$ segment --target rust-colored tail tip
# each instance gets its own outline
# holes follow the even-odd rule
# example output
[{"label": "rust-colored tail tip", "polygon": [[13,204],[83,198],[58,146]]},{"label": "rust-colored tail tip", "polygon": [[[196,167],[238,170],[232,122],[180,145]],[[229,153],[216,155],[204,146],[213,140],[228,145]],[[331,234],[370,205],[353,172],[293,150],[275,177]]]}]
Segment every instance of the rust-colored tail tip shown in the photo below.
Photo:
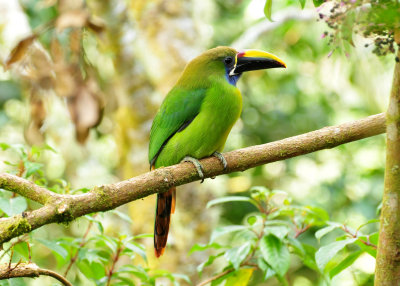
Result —
[{"label": "rust-colored tail tip", "polygon": [[155,247],[154,251],[155,249],[155,255],[158,259],[162,254],[163,256],[163,254],[165,250],[165,248],[157,249]]}]

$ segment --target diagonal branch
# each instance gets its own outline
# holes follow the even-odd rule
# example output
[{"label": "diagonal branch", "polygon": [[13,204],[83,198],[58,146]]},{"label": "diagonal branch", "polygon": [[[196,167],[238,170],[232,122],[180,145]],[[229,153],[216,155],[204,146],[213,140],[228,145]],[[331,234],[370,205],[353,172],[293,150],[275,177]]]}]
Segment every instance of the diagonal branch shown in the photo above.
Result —
[{"label": "diagonal branch", "polygon": [[[86,214],[113,209],[126,203],[157,193],[163,192],[171,187],[186,184],[200,179],[193,165],[188,162],[176,165],[158,169],[118,183],[96,187],[87,193],[78,195],[58,195],[54,198],[50,197],[45,205],[38,209],[8,218],[0,218],[0,244],[20,235],[31,231],[49,223],[59,222],[68,222]],[[332,148],[342,144],[377,135],[385,132],[385,114],[381,113],[356,121],[335,126],[323,128],[319,130],[261,145],[253,146],[223,154],[228,164],[226,171],[216,157],[205,158],[201,160],[206,178],[237,171],[243,171],[260,165],[282,160],[328,148]],[[0,174],[0,188],[5,188],[9,185],[15,185],[13,191],[19,188],[12,182],[19,182],[15,176]],[[42,192],[42,196],[46,198],[47,192]],[[29,183],[23,182],[22,189]]]}]

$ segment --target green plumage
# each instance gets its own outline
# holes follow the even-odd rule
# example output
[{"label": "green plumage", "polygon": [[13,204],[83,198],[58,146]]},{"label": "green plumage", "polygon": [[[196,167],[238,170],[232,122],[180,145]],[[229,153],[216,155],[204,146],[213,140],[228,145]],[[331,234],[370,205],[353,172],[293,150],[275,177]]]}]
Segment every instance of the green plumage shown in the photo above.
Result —
[{"label": "green plumage", "polygon": [[222,151],[229,133],[232,127],[239,117],[242,109],[242,100],[240,92],[236,87],[228,82],[223,59],[228,56],[235,57],[237,52],[233,49],[226,47],[219,47],[206,52],[189,63],[175,86],[169,93],[162,104],[153,122],[150,136],[149,161],[155,168],[177,164],[186,156],[201,158],[209,156],[216,151]]},{"label": "green plumage", "polygon": [[[191,61],[186,67],[177,83],[164,100],[153,122],[150,136],[149,159],[151,167],[156,168],[177,164],[187,157],[196,165],[199,176],[203,177],[199,162],[192,158],[200,159],[211,155],[216,152],[222,152],[230,130],[239,117],[242,109],[242,98],[240,92],[235,86],[237,81],[243,72],[252,70],[281,67],[286,67],[283,61],[271,54],[262,51],[250,50],[240,52],[228,47],[217,47],[206,52]],[[155,255],[158,257],[162,255],[165,249],[167,241],[170,221],[170,215],[175,209],[175,202],[176,190],[174,186],[167,191],[158,194],[154,232],[154,239]],[[226,160],[219,154],[220,161],[226,166]]]}]

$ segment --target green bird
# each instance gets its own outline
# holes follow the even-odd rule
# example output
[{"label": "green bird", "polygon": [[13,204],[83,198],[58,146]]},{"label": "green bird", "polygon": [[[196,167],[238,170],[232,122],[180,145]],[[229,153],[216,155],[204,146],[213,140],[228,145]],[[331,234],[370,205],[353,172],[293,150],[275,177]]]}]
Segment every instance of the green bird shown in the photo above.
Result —
[{"label": "green bird", "polygon": [[[204,179],[202,168],[197,159],[213,155],[219,158],[226,169],[226,161],[220,153],[223,149],[229,133],[234,124],[240,116],[242,108],[242,96],[236,84],[243,72],[254,70],[285,67],[285,63],[277,57],[269,53],[256,50],[237,51],[232,48],[223,46],[208,50],[188,63],[178,81],[165,98],[153,122],[150,135],[149,154],[149,161],[152,169],[176,164],[182,161],[190,161],[195,165],[200,177]],[[167,191],[158,195],[154,231],[154,239],[155,255],[158,257],[162,255],[166,246],[170,221],[170,216],[175,210],[176,189],[174,187]]]}]

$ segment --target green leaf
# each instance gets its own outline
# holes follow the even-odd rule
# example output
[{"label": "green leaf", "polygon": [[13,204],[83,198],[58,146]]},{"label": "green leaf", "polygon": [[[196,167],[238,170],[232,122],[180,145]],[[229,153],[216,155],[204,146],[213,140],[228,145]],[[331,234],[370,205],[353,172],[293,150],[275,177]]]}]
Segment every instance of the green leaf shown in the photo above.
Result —
[{"label": "green leaf", "polygon": [[185,281],[189,284],[191,284],[191,280],[190,279],[187,275],[176,273],[172,273],[172,276],[176,279],[180,279]]},{"label": "green leaf", "polygon": [[257,221],[257,216],[252,215],[247,218],[247,223],[248,221],[249,225],[254,225]]},{"label": "green leaf", "polygon": [[307,0],[299,0],[301,7],[301,9],[304,9],[306,1]]},{"label": "green leaf", "polygon": [[361,240],[369,242],[375,245],[375,246],[378,245],[379,233],[377,232],[374,233],[368,236],[359,236],[357,241],[356,242],[357,245],[365,252],[369,254],[373,257],[376,258],[377,253],[377,249],[375,247],[367,245],[364,244]]},{"label": "green leaf", "polygon": [[208,260],[204,262],[197,267],[197,272],[198,270],[199,275],[201,275],[204,268],[205,267],[211,265],[214,261],[214,260],[223,255],[224,255],[224,252],[220,252],[222,253],[218,253],[217,255],[213,255],[209,256]]},{"label": "green leaf", "polygon": [[247,226],[239,225],[229,225],[231,226],[219,227],[218,227],[212,232],[210,240],[211,243],[215,241],[218,238],[224,235],[229,233],[234,232],[245,230],[249,229],[248,228]]},{"label": "green leaf", "polygon": [[144,247],[134,242],[127,242],[129,243],[124,243],[125,248],[130,250],[131,251],[140,255],[147,264],[147,258],[146,253]]},{"label": "green leaf", "polygon": [[6,215],[10,217],[17,214],[21,214],[23,212],[27,209],[27,203],[25,198],[23,197],[16,197],[11,199],[1,198],[0,201],[0,208]]},{"label": "green leaf", "polygon": [[23,257],[28,260],[29,258],[29,250],[27,242],[23,241],[13,246],[14,252],[15,252],[19,254]]},{"label": "green leaf", "polygon": [[98,280],[104,277],[105,277],[105,272],[104,265],[101,263],[96,262],[90,263],[87,260],[77,261],[77,265],[79,269],[85,276],[89,278],[93,278]]},{"label": "green leaf", "polygon": [[52,252],[57,254],[61,256],[64,260],[67,258],[68,254],[67,250],[60,245],[56,242],[48,240],[42,239],[37,238],[36,241],[42,244],[51,250],[52,250]]},{"label": "green leaf", "polygon": [[131,224],[132,223],[133,223],[132,219],[126,214],[123,213],[117,210],[113,210],[109,212],[112,213],[116,215],[122,219],[123,220]]},{"label": "green leaf", "polygon": [[8,144],[1,142],[0,143],[0,147],[3,151],[9,149],[11,146]]},{"label": "green leaf", "polygon": [[361,250],[354,252],[349,255],[336,266],[331,270],[330,269],[329,275],[331,279],[342,271],[344,270],[353,264],[354,262],[363,252],[364,251]]},{"label": "green leaf", "polygon": [[101,221],[94,218],[93,216],[89,215],[85,215],[85,218],[89,220],[91,222],[96,224],[98,228],[98,229],[102,235],[104,232],[104,228]]},{"label": "green leaf", "polygon": [[219,204],[230,202],[238,202],[236,201],[248,202],[258,207],[258,205],[256,201],[248,197],[242,196],[229,196],[227,197],[223,197],[212,200],[208,202],[206,207],[209,208],[212,206]]},{"label": "green leaf", "polygon": [[272,16],[272,0],[266,0],[266,2],[264,8],[264,13],[267,19],[271,21],[272,21],[271,14]]},{"label": "green leaf", "polygon": [[227,261],[231,263],[235,269],[236,270],[238,270],[241,264],[251,251],[251,242],[247,242],[245,243],[239,247],[235,247],[230,249],[225,252],[224,256],[227,260]]},{"label": "green leaf", "polygon": [[149,276],[145,269],[144,269],[140,266],[139,266],[128,264],[125,265],[119,268],[118,272],[123,272],[130,273],[134,275],[143,281],[147,281],[149,278]]},{"label": "green leaf", "polygon": [[234,274],[228,277],[226,281],[225,286],[243,286],[248,285],[254,270],[254,268],[242,268],[239,270],[234,272]]},{"label": "green leaf", "polygon": [[372,219],[370,220],[369,220],[365,223],[360,225],[357,229],[357,231],[358,231],[365,226],[369,224],[375,223],[379,223],[381,221],[378,219]]},{"label": "green leaf", "polygon": [[329,220],[329,215],[326,210],[323,209],[319,207],[313,206],[307,206],[304,208],[307,213],[304,220],[305,223],[314,226],[326,225]]},{"label": "green leaf", "polygon": [[348,239],[334,242],[322,247],[316,252],[315,257],[316,262],[318,267],[323,272],[328,262],[341,250],[348,245],[355,242],[358,238],[351,238],[353,239]]},{"label": "green leaf", "polygon": [[276,273],[265,261],[262,257],[258,257],[257,262],[257,264],[260,269],[264,274],[264,281],[276,275]]},{"label": "green leaf", "polygon": [[215,249],[219,249],[224,247],[215,242],[214,243],[206,244],[196,244],[190,249],[189,254],[190,255],[194,252],[200,251],[204,251],[204,250],[212,248]]},{"label": "green leaf", "polygon": [[329,225],[328,226],[318,230],[315,234],[316,239],[319,241],[324,236],[334,230],[341,227],[341,225],[339,224],[333,223]]},{"label": "green leaf", "polygon": [[260,250],[262,255],[264,259],[272,268],[278,275],[282,277],[288,270],[290,265],[290,254],[286,246],[279,238],[272,234],[265,235],[260,241]]},{"label": "green leaf", "polygon": [[144,233],[146,234],[141,234],[134,236],[133,235],[133,239],[137,239],[148,238],[153,238],[153,233]]},{"label": "green leaf", "polygon": [[313,3],[315,7],[319,7],[321,5],[326,1],[324,0],[313,0]]},{"label": "green leaf", "polygon": [[280,239],[282,239],[287,236],[290,230],[287,225],[276,225],[274,226],[267,226],[264,228],[264,232],[267,234],[273,234]]},{"label": "green leaf", "polygon": [[29,161],[25,161],[27,162],[24,162],[24,167],[25,165],[26,172],[24,177],[27,178],[28,178],[39,170],[43,167],[43,164]]}]

